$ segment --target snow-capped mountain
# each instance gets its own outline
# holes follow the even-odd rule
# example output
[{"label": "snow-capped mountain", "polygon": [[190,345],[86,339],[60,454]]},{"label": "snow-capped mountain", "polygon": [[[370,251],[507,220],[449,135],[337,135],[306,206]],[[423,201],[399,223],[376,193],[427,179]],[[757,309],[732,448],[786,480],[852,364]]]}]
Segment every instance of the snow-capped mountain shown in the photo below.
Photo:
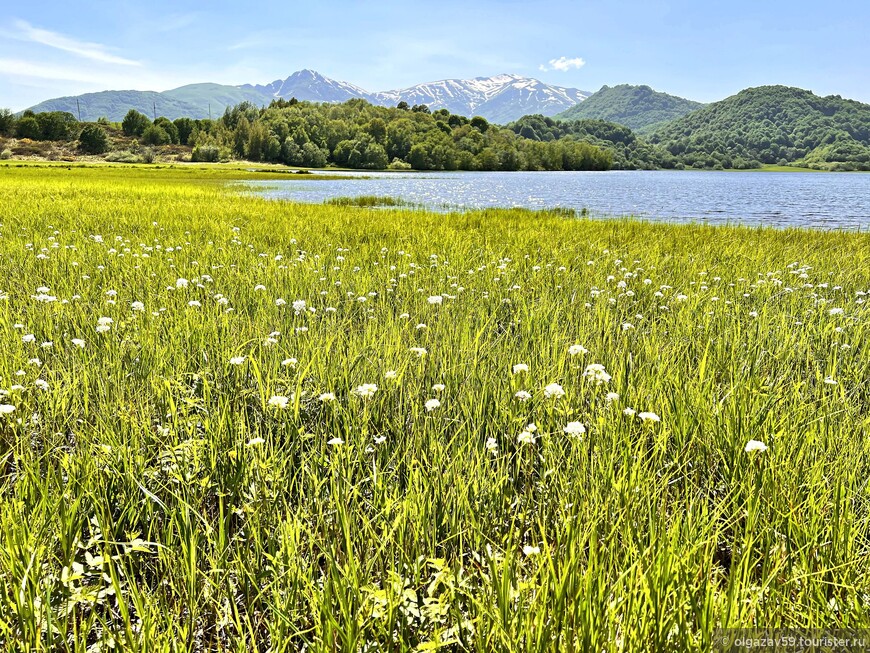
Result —
[{"label": "snow-capped mountain", "polygon": [[266,85],[243,85],[239,88],[254,90],[273,99],[278,98],[289,99],[293,97],[299,100],[322,102],[343,102],[353,98],[363,98],[370,101],[374,100],[372,94],[357,86],[328,78],[315,71],[305,69],[294,73],[284,80],[278,80]]},{"label": "snow-capped mountain", "polygon": [[412,104],[426,104],[432,109],[446,108],[453,113],[469,116],[480,115],[494,122],[503,123],[515,120],[524,115],[538,113],[549,116],[574,106],[591,94],[577,89],[549,85],[534,79],[508,74],[489,77],[480,77],[468,80],[452,79],[426,83],[403,89],[378,93],[384,104],[394,104],[402,100]]},{"label": "snow-capped mountain", "polygon": [[432,110],[446,108],[452,113],[467,116],[480,115],[495,123],[507,123],[528,114],[554,115],[574,106],[589,96],[589,92],[546,84],[538,80],[509,74],[469,79],[451,79],[421,84],[407,88],[380,92],[371,92],[349,83],[331,79],[311,70],[301,70],[282,80],[277,80],[265,85],[245,85],[193,84],[160,93],[136,91],[112,91],[48,100],[33,107],[33,111],[68,111],[77,115],[80,110],[83,120],[95,120],[103,115],[114,121],[120,121],[129,108],[134,108],[149,115],[156,109],[158,114],[173,119],[184,116],[198,118],[221,115],[226,107],[244,101],[265,105],[277,98],[319,102],[343,102],[353,98],[361,98],[376,105],[393,106],[404,100],[411,106],[425,104]]}]

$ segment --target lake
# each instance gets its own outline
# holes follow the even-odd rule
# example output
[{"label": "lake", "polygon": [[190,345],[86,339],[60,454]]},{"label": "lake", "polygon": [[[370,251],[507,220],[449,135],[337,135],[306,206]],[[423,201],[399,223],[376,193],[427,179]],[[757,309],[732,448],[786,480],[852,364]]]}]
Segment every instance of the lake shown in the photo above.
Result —
[{"label": "lake", "polygon": [[593,217],[636,215],[641,218],[681,222],[688,221],[829,229],[867,230],[870,225],[870,174],[853,173],[666,171],[613,171],[609,172],[529,172],[339,173],[350,178],[324,179],[332,173],[317,172],[317,179],[294,178],[289,180],[248,182],[272,198],[318,203],[334,197],[389,196],[437,210],[452,208],[517,207],[539,209],[559,207],[588,210]]}]

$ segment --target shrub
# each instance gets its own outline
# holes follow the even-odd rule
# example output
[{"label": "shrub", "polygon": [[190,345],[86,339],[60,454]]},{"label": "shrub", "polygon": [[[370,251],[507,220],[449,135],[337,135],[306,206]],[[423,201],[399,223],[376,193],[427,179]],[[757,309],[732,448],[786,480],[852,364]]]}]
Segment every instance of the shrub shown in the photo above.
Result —
[{"label": "shrub", "polygon": [[156,153],[154,149],[147,147],[142,149],[140,156],[143,163],[149,164],[153,163],[156,159]]},{"label": "shrub", "polygon": [[220,151],[218,147],[214,145],[201,145],[194,148],[190,159],[195,162],[218,162],[220,159]]},{"label": "shrub", "polygon": [[6,148],[1,152],[0,153],[0,160],[7,160],[11,158],[12,156],[12,152],[10,149]]},{"label": "shrub", "polygon": [[396,157],[388,166],[388,169],[393,170],[412,170],[412,165]]},{"label": "shrub", "polygon": [[79,137],[79,149],[83,152],[91,154],[102,154],[109,150],[109,142],[108,137],[104,129],[100,126],[96,124],[88,124],[83,129]]},{"label": "shrub", "polygon": [[133,163],[139,162],[139,158],[133,153],[129,151],[112,151],[107,154],[105,158],[106,162]]}]

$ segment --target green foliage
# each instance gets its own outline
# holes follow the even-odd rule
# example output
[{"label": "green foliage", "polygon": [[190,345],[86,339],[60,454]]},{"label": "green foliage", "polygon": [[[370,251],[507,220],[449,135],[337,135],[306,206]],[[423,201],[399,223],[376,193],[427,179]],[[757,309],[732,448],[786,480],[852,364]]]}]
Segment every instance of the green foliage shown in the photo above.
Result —
[{"label": "green foliage", "polygon": [[193,119],[185,117],[176,119],[173,123],[178,135],[178,143],[185,145],[189,145],[189,139],[191,135],[197,127],[196,123]]},{"label": "green foliage", "polygon": [[819,97],[806,90],[781,86],[765,86],[743,90],[734,96],[707,106],[657,130],[650,140],[660,145],[688,166],[711,167],[718,163],[726,168],[739,167],[741,162],[754,166],[758,163],[773,164],[780,161],[831,165],[839,163],[852,165],[855,169],[870,169],[867,159],[867,149],[870,145],[870,106],[837,96]]},{"label": "green foliage", "polygon": [[0,135],[9,136],[15,132],[15,122],[16,124],[15,116],[10,109],[2,108],[0,111]]},{"label": "green foliage", "polygon": [[90,154],[101,154],[107,152],[109,148],[109,140],[106,131],[101,125],[90,123],[84,126],[79,136],[79,149],[84,152]]},{"label": "green foliage", "polygon": [[197,162],[208,162],[212,163],[220,161],[220,149],[214,145],[201,145],[193,148],[192,155],[192,161]]},{"label": "green foliage", "polygon": [[122,130],[125,135],[135,137],[141,136],[151,123],[147,116],[139,112],[134,109],[130,109],[122,120]]},{"label": "green foliage", "polygon": [[585,100],[556,116],[556,120],[569,121],[587,119],[596,119],[627,126],[638,133],[644,133],[655,126],[681,117],[704,106],[704,104],[656,91],[646,85],[634,86],[625,84],[612,87],[604,86]]},{"label": "green foliage", "polygon": [[34,115],[25,115],[17,121],[15,128],[16,136],[19,138],[25,138],[33,140],[41,140],[41,129],[39,124]]},{"label": "green foliage", "polygon": [[66,141],[75,139],[77,135],[78,123],[75,117],[71,114],[67,112],[58,111],[37,113],[35,116],[40,128],[40,140],[55,141]]},{"label": "green foliage", "polygon": [[111,151],[105,157],[105,161],[109,162],[126,163],[137,163],[140,159],[136,154],[130,151]]},{"label": "green foliage", "polygon": [[608,151],[613,159],[612,167],[616,169],[651,169],[676,167],[676,162],[673,157],[661,148],[653,146],[639,138],[631,129],[625,126],[600,120],[590,119],[570,121],[562,121],[539,115],[530,115],[510,124],[507,127],[524,138],[550,143],[565,139],[587,143]]},{"label": "green foliage", "polygon": [[166,117],[161,116],[154,121],[154,125],[159,127],[165,131],[169,138],[169,142],[173,144],[177,144],[181,143],[179,131],[176,125]]},{"label": "green foliage", "polygon": [[156,124],[152,124],[147,126],[142,133],[140,138],[142,143],[146,145],[163,145],[171,143],[171,138],[164,128]]},{"label": "green foliage", "polygon": [[262,110],[247,102],[228,109],[208,132],[194,130],[188,140],[194,139],[194,145],[212,145],[231,150],[236,158],[314,168],[329,165],[360,169],[376,169],[461,170],[607,170],[615,158],[593,144],[574,140],[543,145],[517,136],[510,130],[495,127],[479,116],[469,120],[442,109],[435,112],[374,106],[362,100],[355,99],[342,104],[276,101]]},{"label": "green foliage", "polygon": [[56,141],[63,141],[74,140],[77,135],[77,122],[71,114],[64,112],[51,112],[34,114],[33,112],[25,112],[15,124],[15,133],[20,138],[28,138],[33,140]]}]

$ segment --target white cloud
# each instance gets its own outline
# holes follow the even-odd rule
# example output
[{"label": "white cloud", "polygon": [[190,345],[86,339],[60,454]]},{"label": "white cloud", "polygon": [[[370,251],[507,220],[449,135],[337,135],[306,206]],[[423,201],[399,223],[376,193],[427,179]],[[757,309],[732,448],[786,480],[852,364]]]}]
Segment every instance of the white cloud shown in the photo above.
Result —
[{"label": "white cloud", "polygon": [[107,47],[102,44],[78,41],[58,33],[35,27],[25,21],[15,20],[14,25],[18,31],[13,35],[15,39],[36,43],[74,54],[80,57],[103,63],[128,66],[141,66],[140,62],[114,55],[107,51]]},{"label": "white cloud", "polygon": [[[132,74],[128,71],[92,69],[84,67],[0,57],[0,81],[12,84],[50,88],[61,86],[67,89],[71,94],[112,89],[163,90],[176,87],[199,79],[194,75],[186,75],[182,76],[164,72],[157,73],[141,69]],[[48,80],[55,84],[47,85]]]},{"label": "white cloud", "polygon": [[572,69],[578,69],[584,65],[585,65],[585,61],[580,57],[570,58],[563,56],[557,59],[551,59],[548,63],[548,65],[542,64],[538,67],[542,71],[547,71],[554,70],[562,72],[566,72]]}]

